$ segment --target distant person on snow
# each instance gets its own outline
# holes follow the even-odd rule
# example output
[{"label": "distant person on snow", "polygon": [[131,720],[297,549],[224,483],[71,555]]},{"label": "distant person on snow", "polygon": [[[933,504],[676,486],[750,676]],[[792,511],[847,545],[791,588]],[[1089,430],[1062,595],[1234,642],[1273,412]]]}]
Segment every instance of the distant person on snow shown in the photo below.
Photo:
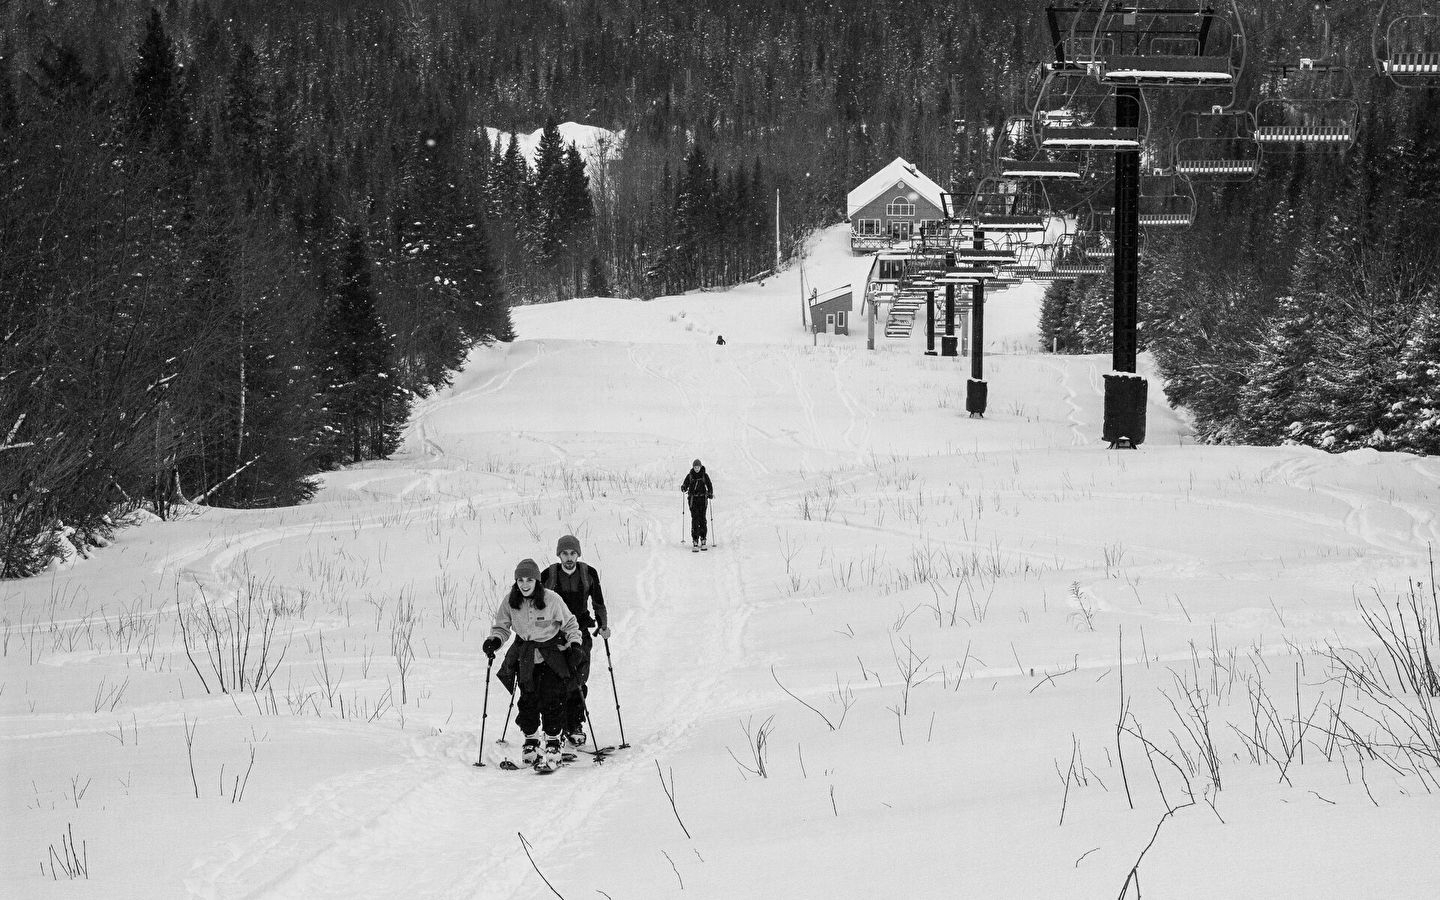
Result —
[{"label": "distant person on snow", "polygon": [[[583,659],[571,682],[574,686],[566,697],[564,736],[572,746],[581,747],[586,741],[586,701],[593,645],[592,628],[596,636],[606,640],[610,635],[607,612],[597,569],[580,561],[581,547],[577,537],[567,534],[558,539],[556,551],[560,561],[547,567],[542,574],[541,583],[547,591],[558,594],[575,617],[581,634]],[[593,617],[590,609],[593,603]]]},{"label": "distant person on snow", "polygon": [[713,498],[713,486],[704,466],[699,459],[695,459],[680,488],[688,497],[691,518],[692,551],[706,550],[708,534],[706,516],[708,501]]},{"label": "distant person on snow", "polygon": [[719,345],[725,345],[726,342],[722,335],[717,335],[717,339],[716,344]]},{"label": "distant person on snow", "polygon": [[[514,583],[505,602],[498,605],[491,634],[481,647],[490,661],[513,631],[516,637],[504,659],[497,677],[512,694],[519,688],[517,724],[525,736],[521,755],[526,764],[551,769],[561,765],[560,736],[565,724],[565,702],[582,661],[582,638],[577,620],[559,595],[539,586],[540,569],[533,559],[526,558],[516,566]],[[537,732],[543,722],[546,739],[543,757]]]}]

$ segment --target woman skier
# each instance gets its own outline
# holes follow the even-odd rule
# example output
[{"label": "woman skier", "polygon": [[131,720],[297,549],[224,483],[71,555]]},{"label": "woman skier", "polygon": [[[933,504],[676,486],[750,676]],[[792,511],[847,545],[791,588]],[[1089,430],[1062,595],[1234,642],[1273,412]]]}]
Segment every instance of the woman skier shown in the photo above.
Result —
[{"label": "woman skier", "polygon": [[[490,661],[513,631],[515,638],[496,676],[512,694],[519,688],[516,722],[525,736],[522,751],[523,762],[546,772],[558,767],[562,761],[560,736],[565,726],[565,702],[582,664],[582,640],[577,619],[558,594],[539,586],[540,569],[533,559],[525,558],[516,566],[514,583],[505,602],[498,605],[491,634],[481,647]],[[538,732],[542,724],[547,738],[542,757]]]}]

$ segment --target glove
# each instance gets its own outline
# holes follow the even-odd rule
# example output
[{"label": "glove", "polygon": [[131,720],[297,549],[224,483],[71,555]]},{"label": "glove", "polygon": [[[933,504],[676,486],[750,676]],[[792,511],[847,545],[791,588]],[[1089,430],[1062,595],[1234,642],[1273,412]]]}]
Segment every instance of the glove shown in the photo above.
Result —
[{"label": "glove", "polygon": [[601,626],[595,631],[595,635],[600,638],[608,640],[611,634],[610,629],[606,626]]},{"label": "glove", "polygon": [[493,662],[496,652],[500,649],[502,642],[500,638],[492,636],[485,640],[482,646],[482,650],[490,661]]}]

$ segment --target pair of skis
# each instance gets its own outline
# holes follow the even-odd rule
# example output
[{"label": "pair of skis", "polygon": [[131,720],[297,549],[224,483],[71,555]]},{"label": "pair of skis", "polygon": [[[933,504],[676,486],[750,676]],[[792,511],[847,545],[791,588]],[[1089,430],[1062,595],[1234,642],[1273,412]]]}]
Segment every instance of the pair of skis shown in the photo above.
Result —
[{"label": "pair of skis", "polygon": [[593,765],[601,765],[617,748],[613,746],[607,746],[592,750],[577,748],[573,751],[562,751],[560,762],[553,766],[547,766],[543,761],[543,757],[531,766],[524,766],[508,758],[503,760],[498,764],[498,768],[509,771],[520,771],[528,768],[533,770],[535,774],[550,774],[574,762],[579,758],[579,753],[591,756]]}]

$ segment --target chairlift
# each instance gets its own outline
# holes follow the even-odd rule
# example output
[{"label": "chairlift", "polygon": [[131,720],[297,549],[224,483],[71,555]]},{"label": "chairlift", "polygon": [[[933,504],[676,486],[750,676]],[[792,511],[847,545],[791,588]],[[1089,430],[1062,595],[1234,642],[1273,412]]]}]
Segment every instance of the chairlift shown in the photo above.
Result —
[{"label": "chairlift", "polygon": [[1330,55],[1330,29],[1327,6],[1322,2],[1316,6],[1322,26],[1319,56],[1271,67],[1260,84],[1260,99],[1255,108],[1255,139],[1265,147],[1283,153],[1292,153],[1347,149],[1354,144],[1359,116],[1359,105],[1348,68],[1333,61]]},{"label": "chairlift", "polygon": [[1348,70],[1341,66],[1306,60],[1295,66],[1273,67],[1261,85],[1261,99],[1255,109],[1255,140],[1265,148],[1284,153],[1347,149],[1354,144],[1359,115],[1359,106]]},{"label": "chairlift", "polygon": [[1207,88],[1231,86],[1237,82],[1245,61],[1246,50],[1243,26],[1235,0],[1222,0],[1218,7],[1199,2],[1189,4],[1174,0],[1164,4],[1139,5],[1132,0],[1105,0],[1093,26],[1091,46],[1096,61],[1091,65],[1103,83],[1114,85]]},{"label": "chairlift", "polygon": [[1050,158],[1040,147],[1036,138],[1033,118],[1027,115],[1011,117],[1007,119],[995,143],[995,171],[1000,178],[1017,179],[1023,178],[1078,181],[1083,175],[1081,163],[1075,160],[1062,160]]},{"label": "chairlift", "polygon": [[1045,230],[1049,206],[1048,198],[1041,183],[1011,180],[991,176],[981,179],[968,209],[968,216],[976,230],[990,232],[1039,232]]},{"label": "chairlift", "polygon": [[1158,172],[1149,176],[1142,176],[1140,184],[1138,219],[1141,227],[1188,227],[1193,223],[1195,211],[1195,197],[1189,179],[1171,172]]},{"label": "chairlift", "polygon": [[1105,273],[1106,267],[1104,263],[1090,259],[1084,249],[1085,237],[1083,231],[1062,236],[1057,248],[1053,269],[1056,273],[1067,276],[1079,277],[1100,275]]},{"label": "chairlift", "polygon": [[[1440,5],[1427,0],[1393,3],[1383,0],[1372,36],[1373,54],[1378,75],[1388,78],[1400,88],[1423,88],[1440,86]],[[1391,17],[1389,10],[1397,10],[1398,14]]]},{"label": "chairlift", "polygon": [[1044,82],[1031,112],[1041,147],[1048,150],[1091,151],[1138,150],[1148,131],[1148,116],[1142,101],[1140,127],[1115,127],[1117,95],[1114,86],[1101,84],[1082,72],[1051,70]]},{"label": "chairlift", "polygon": [[1183,114],[1172,152],[1171,166],[1175,172],[1188,178],[1215,181],[1244,181],[1255,178],[1261,167],[1261,144],[1255,140],[1255,118],[1249,111],[1231,109],[1227,107],[1213,107],[1209,113],[1191,112]]},{"label": "chairlift", "polygon": [[1049,268],[1053,253],[1052,245],[1040,243],[1022,243],[1014,245],[1015,259],[1013,263],[1004,267],[1004,271],[1020,277],[1031,277],[1043,268]]}]

